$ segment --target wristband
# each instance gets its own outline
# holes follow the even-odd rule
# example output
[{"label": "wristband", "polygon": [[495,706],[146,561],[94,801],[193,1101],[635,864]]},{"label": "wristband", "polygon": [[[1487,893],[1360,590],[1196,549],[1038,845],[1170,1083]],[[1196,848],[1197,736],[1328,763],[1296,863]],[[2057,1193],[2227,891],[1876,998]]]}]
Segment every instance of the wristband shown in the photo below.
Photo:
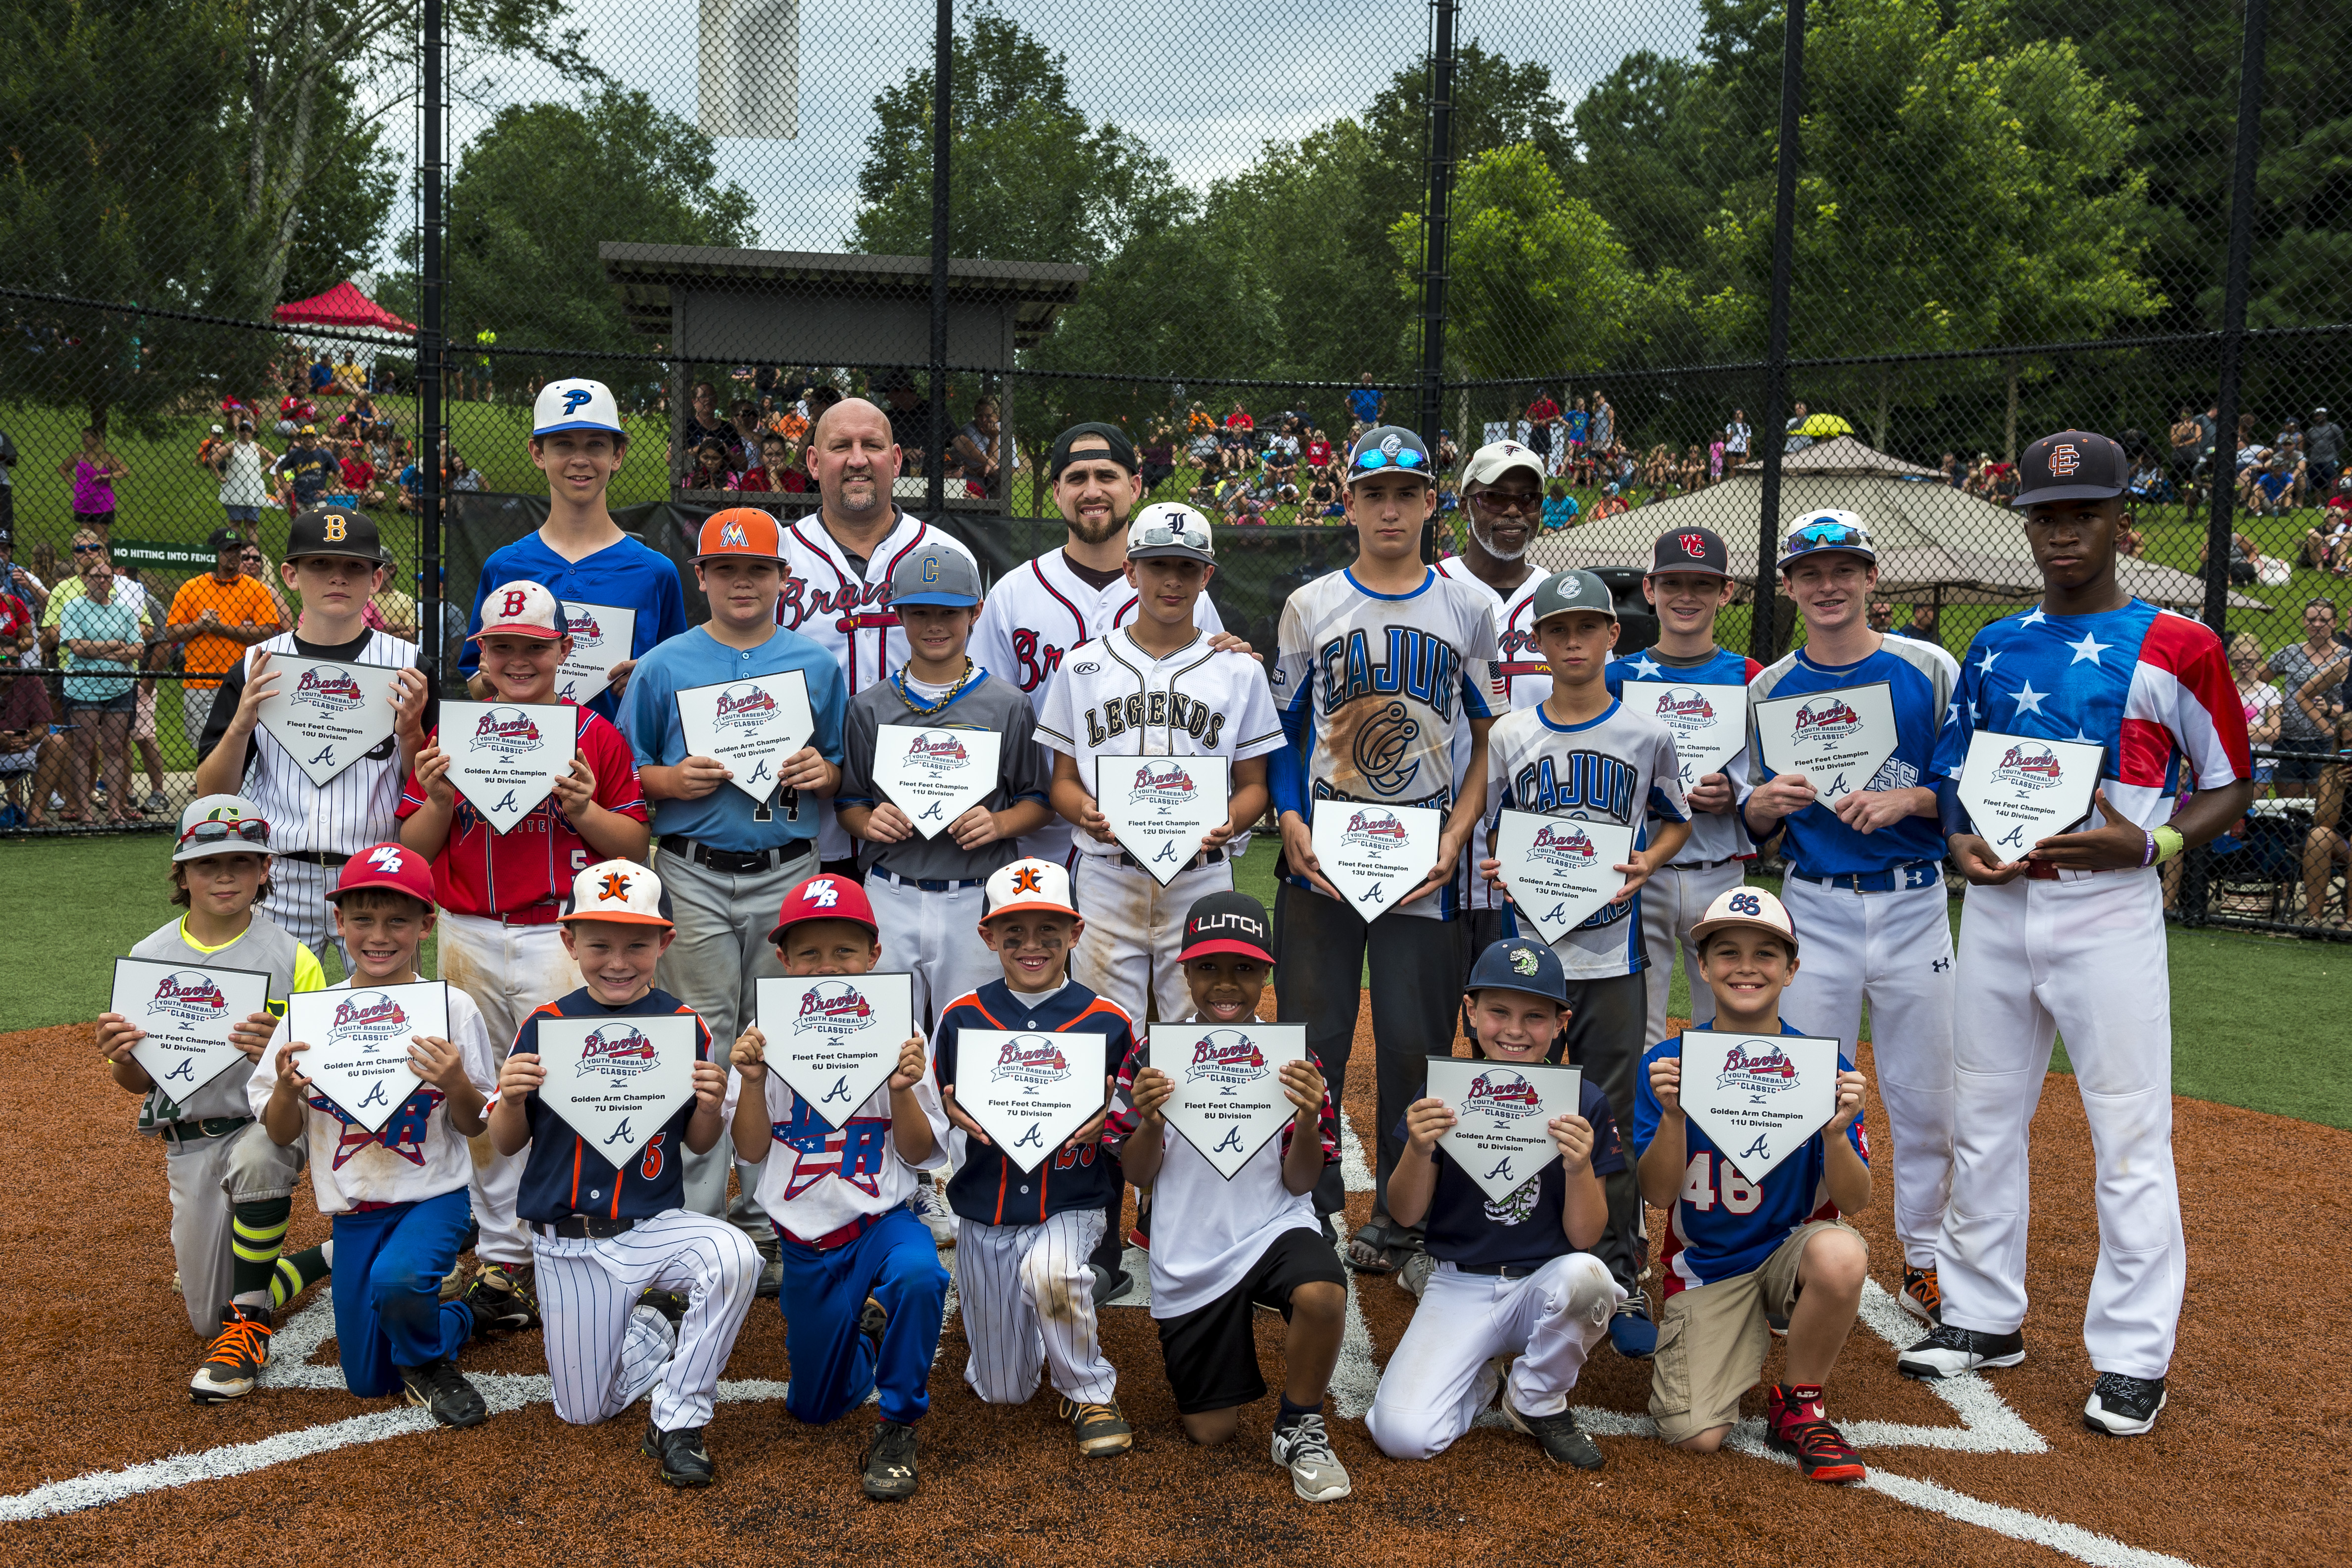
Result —
[{"label": "wristband", "polygon": [[2151,831],[2146,834],[2144,851],[2140,869],[2146,869],[2156,862],[2158,847],[2157,839]]},{"label": "wristband", "polygon": [[2185,839],[2178,829],[2169,825],[2163,825],[2154,830],[2150,837],[2157,846],[2156,862],[2160,864],[2179,856],[2185,850]]}]

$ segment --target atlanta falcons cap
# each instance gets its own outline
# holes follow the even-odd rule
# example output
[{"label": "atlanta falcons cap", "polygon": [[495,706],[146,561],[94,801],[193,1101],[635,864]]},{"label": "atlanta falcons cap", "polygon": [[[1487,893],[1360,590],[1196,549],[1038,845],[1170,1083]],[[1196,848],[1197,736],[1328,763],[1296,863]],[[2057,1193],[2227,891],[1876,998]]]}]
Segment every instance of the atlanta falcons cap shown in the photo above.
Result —
[{"label": "atlanta falcons cap", "polygon": [[343,866],[333,889],[325,895],[331,904],[352,893],[366,889],[383,889],[407,894],[431,909],[437,904],[431,860],[397,842],[386,841],[354,854]]},{"label": "atlanta falcons cap", "polygon": [[1769,891],[1749,886],[1734,886],[1716,897],[1692,929],[1690,939],[1696,948],[1703,948],[1708,936],[1717,930],[1744,926],[1763,930],[1786,940],[1793,955],[1798,942],[1790,917],[1780,899]]},{"label": "atlanta falcons cap", "polygon": [[483,603],[483,629],[467,640],[477,642],[494,634],[552,641],[568,635],[568,622],[562,604],[545,586],[531,580],[517,580],[494,588]]},{"label": "atlanta falcons cap", "polygon": [[781,528],[775,518],[762,509],[741,506],[715,512],[701,525],[694,562],[722,557],[781,560]]},{"label": "atlanta falcons cap", "polygon": [[605,384],[591,379],[571,379],[551,382],[539,392],[535,404],[532,435],[541,436],[565,431],[599,430],[625,435],[614,398]]},{"label": "atlanta falcons cap", "polygon": [[998,870],[986,880],[984,921],[1003,914],[1032,910],[1046,910],[1075,915],[1068,874],[1061,866],[1044,860],[1032,858],[1016,861]]},{"label": "atlanta falcons cap", "polygon": [[1561,961],[1547,944],[1516,936],[1490,944],[1474,964],[1465,987],[1465,992],[1491,988],[1518,991],[1546,998],[1565,1006],[1568,1000],[1567,981]]},{"label": "atlanta falcons cap", "polygon": [[2038,439],[2024,451],[2019,461],[2021,489],[2011,504],[2020,510],[2036,504],[2076,499],[2110,497],[2122,494],[2127,483],[2128,465],[2121,447],[2107,436],[2071,429]]},{"label": "atlanta falcons cap", "polygon": [[1271,965],[1276,961],[1270,950],[1270,924],[1264,905],[1251,894],[1234,889],[1205,894],[1192,904],[1186,916],[1179,957],[1180,965],[1200,956],[1233,954]]},{"label": "atlanta falcons cap", "polygon": [[1472,484],[1491,485],[1506,473],[1517,469],[1527,470],[1539,489],[1543,486],[1546,476],[1543,458],[1517,441],[1504,440],[1485,444],[1473,452],[1463,470],[1461,483],[1465,491]]},{"label": "atlanta falcons cap", "polygon": [[1650,576],[1673,572],[1713,575],[1728,579],[1727,547],[1720,536],[1707,528],[1693,527],[1663,533],[1654,543]]},{"label": "atlanta falcons cap", "polygon": [[860,883],[839,874],[825,873],[809,878],[791,890],[782,901],[777,924],[769,936],[771,944],[781,945],[785,933],[794,925],[814,920],[843,920],[862,925],[878,937],[878,926],[866,894]]},{"label": "atlanta falcons cap", "polygon": [[590,921],[674,926],[669,915],[669,900],[656,874],[646,866],[624,859],[614,859],[590,865],[575,875],[571,894],[559,918],[561,922]]}]

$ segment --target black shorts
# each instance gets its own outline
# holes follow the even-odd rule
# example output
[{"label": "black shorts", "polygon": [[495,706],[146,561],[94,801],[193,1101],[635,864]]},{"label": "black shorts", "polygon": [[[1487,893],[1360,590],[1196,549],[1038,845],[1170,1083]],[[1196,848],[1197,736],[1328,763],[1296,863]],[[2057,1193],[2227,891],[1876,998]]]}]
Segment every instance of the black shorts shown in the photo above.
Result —
[{"label": "black shorts", "polygon": [[1278,1311],[1288,1321],[1294,1290],[1304,1284],[1326,1281],[1344,1288],[1347,1281],[1336,1251],[1316,1228],[1292,1228],[1280,1234],[1233,1290],[1213,1302],[1178,1317],[1158,1320],[1167,1376],[1181,1414],[1195,1415],[1252,1404],[1268,1392],[1257,1358],[1253,1308],[1261,1304]]},{"label": "black shorts", "polygon": [[1551,449],[1551,426],[1548,423],[1534,423],[1529,430],[1527,444],[1534,453],[1549,455]]},{"label": "black shorts", "polygon": [[2277,758],[2273,782],[2280,785],[2311,783],[2320,779],[2326,766],[2335,760],[2338,748],[2335,742],[2326,737],[2283,737],[2271,743],[2275,752],[2297,754]]}]

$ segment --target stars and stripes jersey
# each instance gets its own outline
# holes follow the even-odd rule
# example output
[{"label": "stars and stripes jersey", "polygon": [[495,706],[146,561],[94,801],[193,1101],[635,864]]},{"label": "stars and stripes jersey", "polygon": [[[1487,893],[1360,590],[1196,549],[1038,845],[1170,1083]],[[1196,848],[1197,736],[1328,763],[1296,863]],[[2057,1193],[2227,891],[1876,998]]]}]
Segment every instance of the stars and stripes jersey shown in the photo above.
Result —
[{"label": "stars and stripes jersey", "polygon": [[[1635,851],[1647,849],[1651,821],[1679,822],[1688,817],[1672,733],[1662,721],[1612,699],[1601,714],[1578,724],[1560,724],[1542,706],[1505,715],[1489,732],[1488,767],[1503,785],[1499,808],[1633,827]],[[1552,946],[1571,981],[1636,974],[1648,967],[1638,891],[1622,905],[1606,902]],[[1498,825],[1498,815],[1486,822],[1489,831]]]},{"label": "stars and stripes jersey", "polygon": [[2039,608],[1990,623],[1974,637],[1942,720],[1932,762],[1936,775],[1958,779],[1976,730],[2104,747],[2102,786],[2111,805],[2146,831],[2167,822],[2185,785],[2209,790],[2252,776],[2244,713],[2219,637],[2203,623],[2136,599],[2117,610],[2086,616],[2053,617]]},{"label": "stars and stripes jersey", "polygon": [[[447,838],[433,862],[437,904],[446,911],[486,917],[533,914],[553,921],[576,873],[599,857],[587,848],[552,793],[505,833],[498,832],[459,789]],[[576,746],[595,778],[594,799],[605,810],[643,822],[649,820],[632,750],[617,728],[591,707],[569,704],[576,715]],[[428,804],[425,789],[412,770],[402,792],[396,815],[404,821]],[[428,744],[437,744],[437,729],[428,736]]]},{"label": "stars and stripes jersey", "polygon": [[[1033,1172],[1024,1173],[992,1145],[978,1144],[960,1128],[950,1132],[954,1173],[946,1190],[950,1207],[959,1215],[984,1225],[1037,1225],[1053,1213],[1100,1208],[1122,1190],[1116,1166],[1092,1144],[1057,1150]],[[1124,1009],[1073,980],[1044,996],[1017,993],[998,978],[952,1001],[943,1009],[933,1040],[932,1083],[940,1088],[959,1082],[961,1035],[965,1031],[1102,1035],[1106,1077],[1114,1077],[1136,1044],[1132,1021]],[[988,1064],[970,1064],[977,1071]]]},{"label": "stars and stripes jersey", "polygon": [[[696,1103],[690,1096],[624,1166],[617,1168],[534,1092],[524,1102],[531,1135],[516,1201],[517,1217],[530,1223],[551,1224],[576,1215],[604,1218],[643,1218],[682,1206],[686,1131]],[[539,1054],[539,1022],[547,1017],[611,1019],[685,1015],[695,1019],[696,1061],[711,1061],[711,1035],[698,1013],[676,997],[656,987],[633,1002],[614,1006],[600,1002],[585,986],[535,1009],[520,1025],[511,1051]]]},{"label": "stars and stripes jersey", "polygon": [[[915,1193],[917,1169],[944,1169],[950,1128],[933,1080],[927,1074],[912,1091],[931,1132],[934,1150],[919,1164],[907,1162],[896,1145],[887,1079],[852,1111],[831,1110],[836,1124],[794,1092],[772,1064],[760,1083],[772,1135],[768,1152],[757,1164],[756,1197],[770,1219],[793,1237],[814,1241],[858,1220],[900,1207]],[[741,1073],[731,1073],[725,1103],[725,1124],[731,1129],[742,1096],[751,1086]]]},{"label": "stars and stripes jersey", "polygon": [[[1748,656],[1717,646],[1698,661],[1675,660],[1663,655],[1654,647],[1611,660],[1603,673],[1609,693],[1622,698],[1625,682],[1665,681],[1696,685],[1748,685],[1764,667]],[[1692,811],[1693,831],[1675,863],[1686,864],[1752,858],[1757,851],[1734,800],[1733,809],[1725,812]],[[1735,786],[1748,772],[1748,748],[1745,745],[1717,769]]]},{"label": "stars and stripes jersey", "polygon": [[[1453,754],[1457,731],[1503,711],[1497,639],[1487,597],[1456,579],[1426,568],[1420,584],[1402,595],[1367,591],[1347,569],[1314,580],[1291,592],[1280,619],[1271,686],[1289,745],[1268,768],[1275,808],[1310,819],[1313,802],[1329,799],[1451,811],[1457,786]],[[1451,920],[1457,912],[1455,877],[1398,913]]]},{"label": "stars and stripes jersey", "polygon": [[[397,734],[390,736],[323,785],[313,785],[294,757],[265,727],[257,726],[247,744],[242,790],[271,826],[270,851],[278,854],[317,852],[349,855],[396,836],[396,814],[404,779]],[[351,643],[334,645],[312,643],[287,632],[257,644],[226,673],[199,746],[200,759],[216,748],[241,699],[256,653],[278,654],[410,669],[417,664],[416,644],[373,629]],[[422,723],[428,731],[437,724],[437,696],[428,691]]]},{"label": "stars and stripes jersey", "polygon": [[[1073,649],[1049,687],[1037,724],[1038,737],[1050,750],[1072,757],[1086,789],[1096,789],[1097,758],[1222,756],[1230,762],[1270,756],[1286,744],[1263,666],[1246,654],[1212,651],[1204,632],[1166,657],[1155,657],[1136,643],[1131,629],[1122,628]],[[1119,847],[1074,834],[1075,846],[1082,852],[1116,857]],[[1246,832],[1231,841],[1230,851],[1236,857],[1247,849]]]},{"label": "stars and stripes jersey", "polygon": [[[1746,774],[1733,779],[1743,814],[1753,790],[1774,776],[1758,745],[1754,705],[1770,698],[1809,695],[1885,682],[1888,685],[1897,732],[1896,747],[1864,789],[1879,791],[1930,785],[1938,737],[1959,673],[1950,654],[1937,644],[1908,638],[1887,636],[1878,650],[1853,665],[1832,667],[1813,664],[1800,648],[1753,677],[1750,684]],[[1816,877],[1884,872],[1921,862],[1941,862],[1947,846],[1934,816],[1907,816],[1866,836],[1845,825],[1830,807],[1817,801],[1782,820],[1787,831],[1781,857],[1801,873]]]},{"label": "stars and stripes jersey", "polygon": [[[1768,1174],[1761,1185],[1749,1183],[1713,1144],[1695,1117],[1685,1116],[1685,1165],[1680,1194],[1673,1206],[1660,1254],[1663,1297],[1753,1272],[1799,1226],[1840,1217],[1826,1189],[1827,1147],[1820,1132]],[[1650,1068],[1658,1059],[1682,1057],[1682,1037],[1675,1035],[1643,1052],[1636,1080],[1633,1148],[1637,1163],[1657,1135],[1664,1113],[1650,1082]],[[1863,1115],[1856,1117],[1844,1134],[1866,1166],[1871,1157]],[[1684,1062],[1685,1082],[1693,1082],[1705,1064]],[[1782,1020],[1780,1034],[1798,1037],[1803,1032]],[[1841,1053],[1840,1069],[1853,1071],[1853,1061]],[[1712,1031],[1713,1021],[1694,1028]]]},{"label": "stars and stripes jersey", "polygon": [[[270,977],[265,1006],[272,1015],[283,1019],[289,994],[326,988],[323,967],[311,950],[256,907],[249,912],[247,928],[220,946],[204,946],[188,935],[185,914],[166,923],[131,948],[127,956],[139,959],[266,973]],[[246,1115],[248,1079],[274,1075],[274,1061],[267,1048],[259,1064],[240,1060],[179,1102],[164,1083],[152,1088],[141,1099],[135,1130],[151,1134],[170,1122]]]},{"label": "stars and stripes jersey", "polygon": [[[1026,694],[1042,719],[1055,676],[1073,650],[1131,622],[1138,612],[1139,591],[1120,575],[1098,589],[1078,576],[1067,561],[1066,549],[1058,546],[1007,572],[992,584],[966,650],[977,664]],[[1069,824],[1057,816],[1020,841],[1023,855],[1068,865],[1075,838]],[[1194,601],[1194,625],[1211,637],[1225,630],[1207,591]],[[1040,737],[1039,747],[1047,778],[1052,777],[1052,750]]]},{"label": "stars and stripes jersey", "polygon": [[[445,1092],[421,1082],[378,1132],[371,1134],[325,1094],[313,1089],[304,1099],[301,1130],[319,1212],[330,1215],[349,1212],[358,1207],[413,1203],[466,1188],[472,1170],[469,1142],[450,1126]],[[496,1071],[485,1022],[477,1006],[464,991],[449,986],[446,990],[448,1040],[458,1052],[466,1078],[487,1101],[495,1091]],[[275,1091],[275,1049],[247,1083],[247,1113],[260,1119]],[[350,988],[348,977],[331,988]]]},{"label": "stars and stripes jersey", "polygon": [[[1464,584],[1484,596],[1493,614],[1499,653],[1496,672],[1502,696],[1500,711],[1512,711],[1539,706],[1550,694],[1553,685],[1548,664],[1536,648],[1532,613],[1533,593],[1549,574],[1535,570],[1507,597],[1475,576],[1456,555],[1438,560],[1433,568],[1439,574]],[[1465,855],[1456,881],[1458,906],[1470,910],[1498,910],[1507,906],[1507,898],[1476,873],[1476,855]],[[1457,727],[1451,749],[1457,791],[1465,779],[1473,750],[1468,727]],[[1486,779],[1486,820],[1491,821],[1500,799],[1500,782],[1490,766]]]},{"label": "stars and stripes jersey", "polygon": [[[479,669],[479,644],[469,640],[482,629],[486,601],[494,591],[520,580],[539,582],[567,605],[597,605],[634,611],[629,659],[641,658],[654,647],[688,629],[678,567],[667,557],[628,536],[573,561],[550,547],[541,532],[535,531],[490,553],[483,564],[458,660],[459,675],[469,680]],[[618,723],[620,701],[608,686],[586,706],[607,719]]]}]

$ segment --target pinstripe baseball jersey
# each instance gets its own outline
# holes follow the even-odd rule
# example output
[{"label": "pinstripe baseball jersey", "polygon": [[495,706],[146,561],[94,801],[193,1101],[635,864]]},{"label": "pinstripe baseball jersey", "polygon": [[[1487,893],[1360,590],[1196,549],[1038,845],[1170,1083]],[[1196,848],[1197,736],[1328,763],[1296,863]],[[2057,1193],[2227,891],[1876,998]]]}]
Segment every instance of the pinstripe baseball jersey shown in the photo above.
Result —
[{"label": "pinstripe baseball jersey", "polygon": [[[1137,643],[1129,627],[1073,648],[1048,690],[1036,731],[1049,749],[1074,758],[1081,781],[1092,791],[1097,757],[1223,757],[1232,762],[1271,755],[1286,744],[1264,670],[1256,659],[1236,653],[1213,652],[1203,633],[1166,657],[1155,657]],[[1116,857],[1119,847],[1074,834],[1080,852]],[[1246,851],[1245,832],[1230,841],[1233,855]]]},{"label": "pinstripe baseball jersey", "polygon": [[2137,600],[2097,616],[2054,617],[2037,608],[1983,627],[1972,641],[1934,747],[1933,771],[1958,779],[1975,730],[2101,745],[2105,749],[2100,775],[2109,803],[2146,831],[2168,821],[2185,781],[2206,790],[2252,776],[2243,710],[2218,636],[2200,622]]},{"label": "pinstripe baseball jersey", "polygon": [[[532,1136],[516,1198],[516,1216],[534,1224],[551,1224],[576,1215],[604,1218],[642,1218],[682,1207],[686,1131],[697,1103],[690,1096],[623,1167],[617,1169],[535,1092],[527,1096],[525,1107]],[[696,1019],[696,1061],[711,1061],[711,1035],[698,1015],[677,998],[656,987],[635,1001],[617,1006],[604,1004],[585,987],[536,1009],[519,1030],[511,1052],[539,1054],[539,1020],[544,1017],[610,1019],[683,1014]]]},{"label": "pinstripe baseball jersey", "polygon": [[[322,786],[313,785],[294,758],[266,727],[257,726],[248,743],[241,793],[253,801],[271,826],[270,851],[278,854],[318,852],[347,856],[397,836],[397,810],[404,780],[397,735],[389,737]],[[373,629],[351,643],[336,645],[313,643],[287,632],[257,645],[225,674],[198,749],[200,761],[216,747],[239,703],[257,652],[400,668],[416,667],[416,644]],[[438,695],[428,693],[422,721],[427,731],[437,726]]]},{"label": "pinstripe baseball jersey", "polygon": [[[1435,563],[1435,571],[1484,595],[1495,618],[1499,656],[1496,673],[1503,694],[1503,712],[1538,706],[1549,695],[1553,685],[1548,664],[1536,649],[1531,609],[1534,592],[1549,574],[1534,570],[1507,598],[1471,573],[1459,556],[1449,556]],[[1465,855],[1456,880],[1456,895],[1463,909],[1493,910],[1507,907],[1508,899],[1476,873],[1476,855]],[[1457,789],[1465,776],[1473,749],[1467,726],[1458,727],[1452,748]],[[1486,780],[1486,820],[1491,821],[1500,800],[1500,781],[1490,766]]]},{"label": "pinstripe baseball jersey", "polygon": [[[793,1091],[772,1067],[761,1081],[772,1138],[766,1156],[757,1163],[756,1194],[761,1207],[773,1223],[798,1239],[819,1239],[859,1219],[885,1214],[902,1206],[915,1191],[917,1168],[943,1169],[950,1127],[929,1075],[913,1091],[932,1133],[934,1153],[919,1166],[904,1159],[895,1144],[889,1090],[886,1081],[836,1125]],[[749,1080],[731,1072],[725,1103],[726,1124],[730,1129]]]},{"label": "pinstripe baseball jersey", "polygon": [[[1023,1173],[992,1145],[975,1143],[958,1129],[955,1169],[946,1192],[951,1208],[959,1215],[987,1226],[1029,1225],[1065,1210],[1101,1209],[1120,1189],[1119,1179],[1094,1145],[1059,1151],[1032,1173]],[[950,1002],[942,1011],[933,1043],[932,1082],[943,1088],[957,1082],[959,1043],[961,1030],[1097,1033],[1106,1036],[1106,1063],[1120,1063],[1136,1044],[1131,1019],[1122,1009],[1073,980],[1040,997],[1014,992],[1000,978]]]},{"label": "pinstripe baseball jersey", "polygon": [[[1621,696],[1626,681],[1676,681],[1700,685],[1748,685],[1763,667],[1747,655],[1718,647],[1698,661],[1672,660],[1653,648],[1609,661],[1603,674],[1612,696]],[[1729,812],[1693,811],[1693,831],[1678,859],[1678,864],[1752,857],[1756,850],[1736,805]],[[1718,769],[1735,787],[1748,775],[1746,745]]]},{"label": "pinstripe baseball jersey", "polygon": [[[551,794],[505,834],[497,831],[459,789],[447,840],[433,862],[437,904],[449,912],[489,917],[541,911],[552,922],[576,874],[595,859]],[[629,745],[614,726],[590,707],[575,706],[577,747],[595,778],[594,800],[606,810],[641,822],[649,818]],[[397,813],[404,821],[427,805],[425,790],[412,771],[403,789]],[[437,729],[427,737],[437,742]]]}]

